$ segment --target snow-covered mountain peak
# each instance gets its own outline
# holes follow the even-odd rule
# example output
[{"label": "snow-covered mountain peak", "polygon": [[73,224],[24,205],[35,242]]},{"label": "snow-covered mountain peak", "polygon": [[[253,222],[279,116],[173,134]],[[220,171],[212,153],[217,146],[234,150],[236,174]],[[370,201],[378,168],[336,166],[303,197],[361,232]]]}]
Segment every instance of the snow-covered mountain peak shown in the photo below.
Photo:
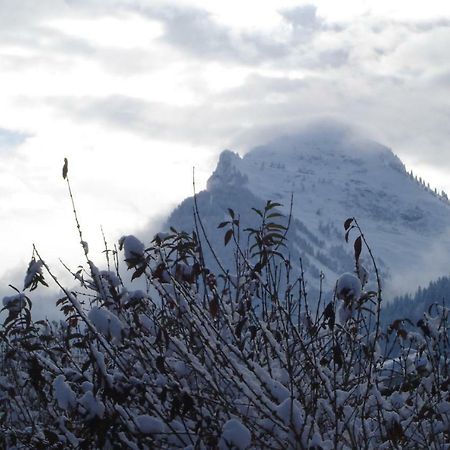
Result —
[{"label": "snow-covered mountain peak", "polygon": [[215,170],[207,182],[207,188],[209,191],[220,188],[233,187],[242,187],[247,184],[248,178],[245,174],[241,173],[239,169],[241,159],[239,155],[229,150],[224,150],[221,154],[216,168]]},{"label": "snow-covered mountain peak", "polygon": [[[291,194],[294,195],[291,256],[301,257],[308,274],[317,279],[323,270],[327,283],[330,288],[341,273],[353,270],[352,249],[343,239],[343,222],[349,217],[356,217],[372,247],[387,285],[397,292],[412,291],[420,284],[448,273],[450,249],[450,207],[447,199],[407,172],[401,160],[387,147],[352,133],[350,129],[333,124],[328,127],[322,125],[290,135],[280,137],[267,144],[253,148],[242,157],[229,150],[222,151],[215,171],[208,181],[207,190],[199,194],[200,213],[204,215],[210,232],[220,243],[221,237],[215,227],[224,219],[227,208],[232,208],[241,215],[242,223],[253,219],[248,213],[252,207],[261,207],[267,199],[287,205],[283,211],[288,212]],[[192,221],[188,198],[167,221],[181,229],[188,229]]]}]

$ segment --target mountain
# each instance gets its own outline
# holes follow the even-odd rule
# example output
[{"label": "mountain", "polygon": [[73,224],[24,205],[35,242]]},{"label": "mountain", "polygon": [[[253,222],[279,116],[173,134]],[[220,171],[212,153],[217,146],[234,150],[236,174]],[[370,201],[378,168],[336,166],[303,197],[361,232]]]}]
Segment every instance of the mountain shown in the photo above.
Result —
[{"label": "mountain", "polygon": [[[405,170],[404,164],[389,148],[358,135],[348,127],[333,123],[319,123],[292,135],[282,136],[265,145],[255,147],[242,157],[227,149],[221,153],[216,169],[207,182],[207,189],[198,194],[197,200],[200,213],[209,235],[221,259],[230,263],[232,255],[223,249],[223,230],[218,230],[217,225],[227,218],[227,207],[239,213],[243,224],[255,224],[257,219],[250,209],[261,207],[269,199],[283,204],[282,211],[288,213],[291,193],[294,199],[290,235],[290,257],[295,263],[301,256],[309,286],[317,286],[321,270],[324,275],[325,287],[332,288],[339,274],[354,270],[352,245],[345,242],[343,223],[348,217],[356,217],[375,256],[384,281],[383,288],[391,295],[414,291],[418,286],[447,273],[450,250],[450,205],[445,194],[438,194]],[[188,198],[168,217],[167,224],[187,231],[193,228],[193,198]],[[370,270],[370,262],[365,254],[363,264]]]},{"label": "mountain", "polygon": [[440,311],[438,306],[444,306],[448,308],[450,305],[450,277],[446,276],[430,282],[427,287],[423,288],[419,286],[418,290],[412,295],[408,294],[394,298],[393,301],[385,306],[382,311],[382,324],[383,328],[387,328],[391,324],[394,319],[410,319],[414,324],[421,319],[423,319],[424,313],[435,315],[439,315]]}]

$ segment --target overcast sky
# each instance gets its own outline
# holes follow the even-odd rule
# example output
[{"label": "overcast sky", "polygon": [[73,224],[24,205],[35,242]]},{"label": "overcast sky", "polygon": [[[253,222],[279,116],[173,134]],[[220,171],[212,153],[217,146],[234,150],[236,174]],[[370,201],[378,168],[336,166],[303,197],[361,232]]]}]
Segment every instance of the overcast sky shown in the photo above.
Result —
[{"label": "overcast sky", "polygon": [[139,0],[0,0],[0,221],[1,243],[0,274],[4,281],[26,266],[34,241],[49,262],[60,256],[72,265],[82,261],[65,185],[60,174],[64,156],[69,158],[71,179],[87,241],[97,251],[101,244],[100,224],[110,239],[144,228],[162,218],[182,199],[192,194],[192,169],[195,165],[198,188],[203,188],[221,150],[228,147],[242,153],[270,136],[294,129],[309,118],[328,116],[349,122],[391,148],[411,168],[438,188],[450,191],[450,3],[439,0],[292,1],[212,0],[171,1]]}]

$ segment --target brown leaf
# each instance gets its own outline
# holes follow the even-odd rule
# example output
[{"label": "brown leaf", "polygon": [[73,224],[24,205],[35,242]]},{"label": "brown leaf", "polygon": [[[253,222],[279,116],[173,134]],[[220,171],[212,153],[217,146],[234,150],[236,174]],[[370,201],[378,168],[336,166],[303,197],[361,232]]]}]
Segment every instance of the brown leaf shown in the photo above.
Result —
[{"label": "brown leaf", "polygon": [[230,240],[233,234],[233,231],[234,230],[230,229],[225,233],[224,240],[224,245],[226,246]]},{"label": "brown leaf", "polygon": [[209,307],[210,313],[213,318],[217,318],[219,313],[219,304],[218,300],[216,296],[215,295],[211,301],[210,300]]},{"label": "brown leaf", "polygon": [[64,179],[66,179],[68,172],[68,162],[67,158],[64,158],[64,165],[62,171],[63,180]]},{"label": "brown leaf", "polygon": [[408,335],[407,331],[404,329],[400,329],[397,331],[397,335],[403,339],[407,339]]},{"label": "brown leaf", "polygon": [[338,345],[340,344],[336,344],[333,348],[333,359],[339,368],[341,368],[344,362],[344,355],[340,346]]},{"label": "brown leaf", "polygon": [[185,391],[182,395],[181,399],[182,401],[182,413],[185,414],[190,411],[194,408],[194,402],[193,398],[187,393]]},{"label": "brown leaf", "polygon": [[245,323],[246,323],[247,319],[245,316],[242,320],[240,320],[236,326],[235,331],[236,336],[239,338],[241,337],[242,330]]},{"label": "brown leaf", "polygon": [[349,234],[350,230],[348,230],[345,234],[345,241],[348,243]]},{"label": "brown leaf", "polygon": [[355,261],[358,263],[362,248],[362,240],[361,236],[358,236],[354,243],[354,247]]},{"label": "brown leaf", "polygon": [[400,319],[395,319],[389,326],[389,330],[399,330],[400,326],[402,322],[402,320]]},{"label": "brown leaf", "polygon": [[349,218],[345,220],[344,225],[344,229],[347,230],[349,229],[352,222],[353,222],[353,218]]},{"label": "brown leaf", "polygon": [[402,426],[399,422],[395,421],[389,426],[387,430],[387,434],[389,439],[395,443],[397,443],[403,440],[405,436],[404,435],[404,431]]},{"label": "brown leaf", "polygon": [[166,373],[166,371],[164,363],[164,357],[160,355],[158,355],[155,361],[156,367],[160,373]]}]

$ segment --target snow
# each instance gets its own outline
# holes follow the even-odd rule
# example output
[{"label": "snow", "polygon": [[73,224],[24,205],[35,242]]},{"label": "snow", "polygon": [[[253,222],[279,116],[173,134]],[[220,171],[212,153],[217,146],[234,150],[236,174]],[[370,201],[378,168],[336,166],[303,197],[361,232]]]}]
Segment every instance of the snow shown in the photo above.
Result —
[{"label": "snow", "polygon": [[240,450],[248,448],[251,444],[251,434],[248,428],[244,425],[237,419],[230,419],[223,426],[221,438],[219,444],[219,449],[224,450],[229,449],[231,445]]},{"label": "snow", "polygon": [[121,283],[119,278],[116,273],[115,273],[111,271],[100,271],[99,273],[100,277],[108,281],[109,283],[112,287],[116,287],[120,286]]},{"label": "snow", "polygon": [[345,273],[338,278],[336,285],[336,294],[338,299],[346,300],[350,300],[350,301],[359,299],[362,290],[361,283],[358,277],[353,274],[349,273]]},{"label": "snow", "polygon": [[273,397],[277,399],[279,401],[283,401],[287,398],[289,397],[290,393],[288,389],[279,382],[275,380],[272,380],[271,385],[269,385],[270,391]]},{"label": "snow", "polygon": [[16,294],[18,295],[9,296],[5,296],[3,299],[3,306],[7,309],[12,313],[17,313],[21,311],[25,306],[25,295],[23,294]]},{"label": "snow", "polygon": [[130,449],[133,450],[138,450],[141,448],[127,438],[125,433],[124,432],[120,432],[118,435],[120,440]]},{"label": "snow", "polygon": [[23,288],[24,290],[31,286],[32,283],[34,278],[37,274],[42,276],[42,272],[43,262],[39,260],[32,259],[27,270],[27,271],[24,282],[24,286]]},{"label": "snow", "polygon": [[81,386],[82,391],[86,393],[86,392],[91,391],[92,391],[94,387],[92,383],[88,381],[84,381]]},{"label": "snow", "polygon": [[390,401],[393,408],[398,409],[402,408],[404,404],[405,400],[404,398],[404,394],[403,394],[399,392],[394,392],[390,397]]},{"label": "snow", "polygon": [[89,253],[89,246],[87,241],[81,241],[81,244],[86,255]]},{"label": "snow", "polygon": [[446,401],[441,401],[437,406],[438,411],[442,414],[450,415],[450,402]]},{"label": "snow", "polygon": [[112,337],[117,340],[121,340],[124,330],[124,326],[120,320],[115,314],[110,311],[98,306],[94,306],[88,313],[88,317],[89,319],[98,331],[107,337]]},{"label": "snow", "polygon": [[76,406],[76,396],[74,392],[66,381],[64,375],[58,375],[53,382],[53,388],[55,397],[57,401],[59,407],[64,410],[68,410]]},{"label": "snow", "polygon": [[106,367],[105,358],[104,354],[100,351],[93,345],[91,343],[90,348],[95,360],[98,368],[101,374],[106,378],[108,378],[108,373]]},{"label": "snow", "polygon": [[367,269],[361,264],[358,264],[357,271],[357,275],[360,281],[362,286],[365,286],[369,280],[369,273]]},{"label": "snow", "polygon": [[102,419],[104,415],[105,409],[105,405],[100,400],[96,398],[91,390],[89,390],[79,399],[79,403],[85,410],[86,420],[90,420],[96,417]]},{"label": "snow", "polygon": [[139,314],[139,321],[142,326],[152,335],[156,335],[157,331],[157,327],[152,319],[147,316],[148,315],[143,314]]},{"label": "snow", "polygon": [[289,426],[291,424],[293,425],[297,432],[300,432],[303,426],[303,422],[304,420],[303,415],[302,408],[299,402],[295,399],[290,398],[286,398],[277,408],[277,415],[281,418],[285,425]]},{"label": "snow", "polygon": [[163,422],[158,418],[148,415],[139,415],[134,419],[138,428],[141,433],[148,434],[163,433],[165,428]]},{"label": "snow", "polygon": [[147,298],[147,294],[144,291],[140,290],[136,290],[134,291],[130,291],[129,294],[129,299],[134,301],[137,300],[141,300]]},{"label": "snow", "polygon": [[119,248],[124,250],[126,260],[132,260],[141,258],[144,254],[145,247],[143,243],[133,235],[124,235],[119,240]]}]

